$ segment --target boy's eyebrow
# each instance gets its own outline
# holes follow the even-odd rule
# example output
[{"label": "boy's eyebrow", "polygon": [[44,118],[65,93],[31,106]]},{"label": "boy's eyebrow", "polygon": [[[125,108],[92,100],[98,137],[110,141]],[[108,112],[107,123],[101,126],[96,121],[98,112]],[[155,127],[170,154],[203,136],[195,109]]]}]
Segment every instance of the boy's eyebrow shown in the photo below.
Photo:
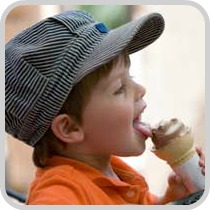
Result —
[{"label": "boy's eyebrow", "polygon": [[122,71],[118,72],[113,76],[112,77],[108,77],[108,79],[107,83],[109,84],[118,79],[118,78],[125,77],[125,75],[129,75],[129,68],[125,67],[126,71]]}]

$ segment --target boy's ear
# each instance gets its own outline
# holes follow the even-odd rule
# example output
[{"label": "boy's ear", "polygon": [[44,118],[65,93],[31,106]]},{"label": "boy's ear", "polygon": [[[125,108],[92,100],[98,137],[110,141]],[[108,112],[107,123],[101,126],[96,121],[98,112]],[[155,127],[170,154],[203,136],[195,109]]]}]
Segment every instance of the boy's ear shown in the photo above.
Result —
[{"label": "boy's ear", "polygon": [[69,115],[65,114],[60,114],[53,119],[51,126],[51,128],[55,136],[60,140],[66,143],[77,143],[83,141],[84,137],[84,135],[82,127],[75,122]]}]

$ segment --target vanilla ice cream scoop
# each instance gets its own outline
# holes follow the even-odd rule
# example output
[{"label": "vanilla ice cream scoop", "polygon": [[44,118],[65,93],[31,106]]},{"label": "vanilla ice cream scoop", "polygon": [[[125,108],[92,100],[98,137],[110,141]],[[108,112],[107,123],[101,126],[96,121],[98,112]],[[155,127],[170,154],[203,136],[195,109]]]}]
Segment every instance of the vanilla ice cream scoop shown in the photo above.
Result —
[{"label": "vanilla ice cream scoop", "polygon": [[190,132],[190,131],[189,127],[185,126],[184,123],[179,120],[174,118],[175,119],[167,120],[163,120],[152,128],[152,140],[156,147],[156,149],[160,148],[170,143],[171,140],[177,137],[181,137],[185,135]]},{"label": "vanilla ice cream scoop", "polygon": [[170,165],[174,172],[182,178],[183,182],[190,192],[195,192],[199,190],[204,189],[205,185],[205,176],[201,173],[201,169],[199,165],[199,157],[195,149],[194,144],[194,140],[191,131],[188,126],[184,125],[184,123],[177,119],[172,119],[170,120],[166,120],[162,121],[156,125],[152,129],[152,139],[154,146],[153,151],[155,155],[161,159],[166,161]]}]

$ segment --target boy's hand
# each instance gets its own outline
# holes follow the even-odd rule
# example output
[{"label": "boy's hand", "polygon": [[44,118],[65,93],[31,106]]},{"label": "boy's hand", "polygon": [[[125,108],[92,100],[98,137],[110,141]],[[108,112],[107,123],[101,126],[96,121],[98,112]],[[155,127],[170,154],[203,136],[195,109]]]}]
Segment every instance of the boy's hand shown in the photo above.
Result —
[{"label": "boy's hand", "polygon": [[199,163],[199,167],[200,165],[202,173],[205,177],[205,156],[202,150],[202,148],[196,147],[196,151],[200,158]]},{"label": "boy's hand", "polygon": [[164,196],[160,198],[159,199],[156,204],[161,205],[169,203],[180,199],[185,197],[189,195],[190,193],[184,185],[180,177],[174,173],[173,172],[169,175],[168,180],[168,188],[167,188]]},{"label": "boy's hand", "polygon": [[165,204],[170,202],[178,200],[189,195],[190,193],[183,183],[181,177],[180,177],[174,173],[171,173],[168,178],[168,187],[166,191],[164,196],[162,198],[159,203],[161,204]]},{"label": "boy's hand", "polygon": [[[173,173],[169,175],[168,179],[168,183],[169,185],[166,191],[165,195],[161,200],[163,201],[159,201],[163,204],[174,201],[178,200],[187,196],[192,193],[186,188],[182,181],[181,177],[180,177],[174,173]],[[205,174],[205,156],[201,148],[197,147],[196,146],[196,151],[198,154],[200,158],[199,163],[200,168],[201,166],[201,171],[204,176]]]}]

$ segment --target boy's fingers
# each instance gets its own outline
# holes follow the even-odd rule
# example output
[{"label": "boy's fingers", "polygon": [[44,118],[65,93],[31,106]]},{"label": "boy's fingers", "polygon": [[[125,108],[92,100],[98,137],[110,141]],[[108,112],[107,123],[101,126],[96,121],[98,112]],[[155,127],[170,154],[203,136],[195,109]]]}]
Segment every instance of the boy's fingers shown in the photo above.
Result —
[{"label": "boy's fingers", "polygon": [[204,159],[205,157],[203,150],[201,147],[197,147],[195,148],[197,153],[201,159]]},{"label": "boy's fingers", "polygon": [[204,160],[199,160],[199,164],[201,167],[205,167],[205,163]]},{"label": "boy's fingers", "polygon": [[205,177],[205,168],[202,169],[202,173]]},{"label": "boy's fingers", "polygon": [[198,147],[196,147],[196,151],[200,158],[199,164],[204,165],[205,165],[205,156],[203,152],[202,148]]},{"label": "boy's fingers", "polygon": [[202,174],[205,175],[205,161],[201,160],[199,161],[199,165],[201,168]]},{"label": "boy's fingers", "polygon": [[197,147],[195,148],[198,155],[201,156],[202,152],[202,148],[201,147]]},{"label": "boy's fingers", "polygon": [[172,174],[168,177],[168,181],[169,185],[177,184],[181,184],[182,182],[182,180],[180,176],[173,174]]},{"label": "boy's fingers", "polygon": [[200,158],[199,163],[200,168],[201,166],[201,171],[204,176],[205,176],[205,156],[203,152],[203,149],[200,147],[196,147],[196,151]]}]

